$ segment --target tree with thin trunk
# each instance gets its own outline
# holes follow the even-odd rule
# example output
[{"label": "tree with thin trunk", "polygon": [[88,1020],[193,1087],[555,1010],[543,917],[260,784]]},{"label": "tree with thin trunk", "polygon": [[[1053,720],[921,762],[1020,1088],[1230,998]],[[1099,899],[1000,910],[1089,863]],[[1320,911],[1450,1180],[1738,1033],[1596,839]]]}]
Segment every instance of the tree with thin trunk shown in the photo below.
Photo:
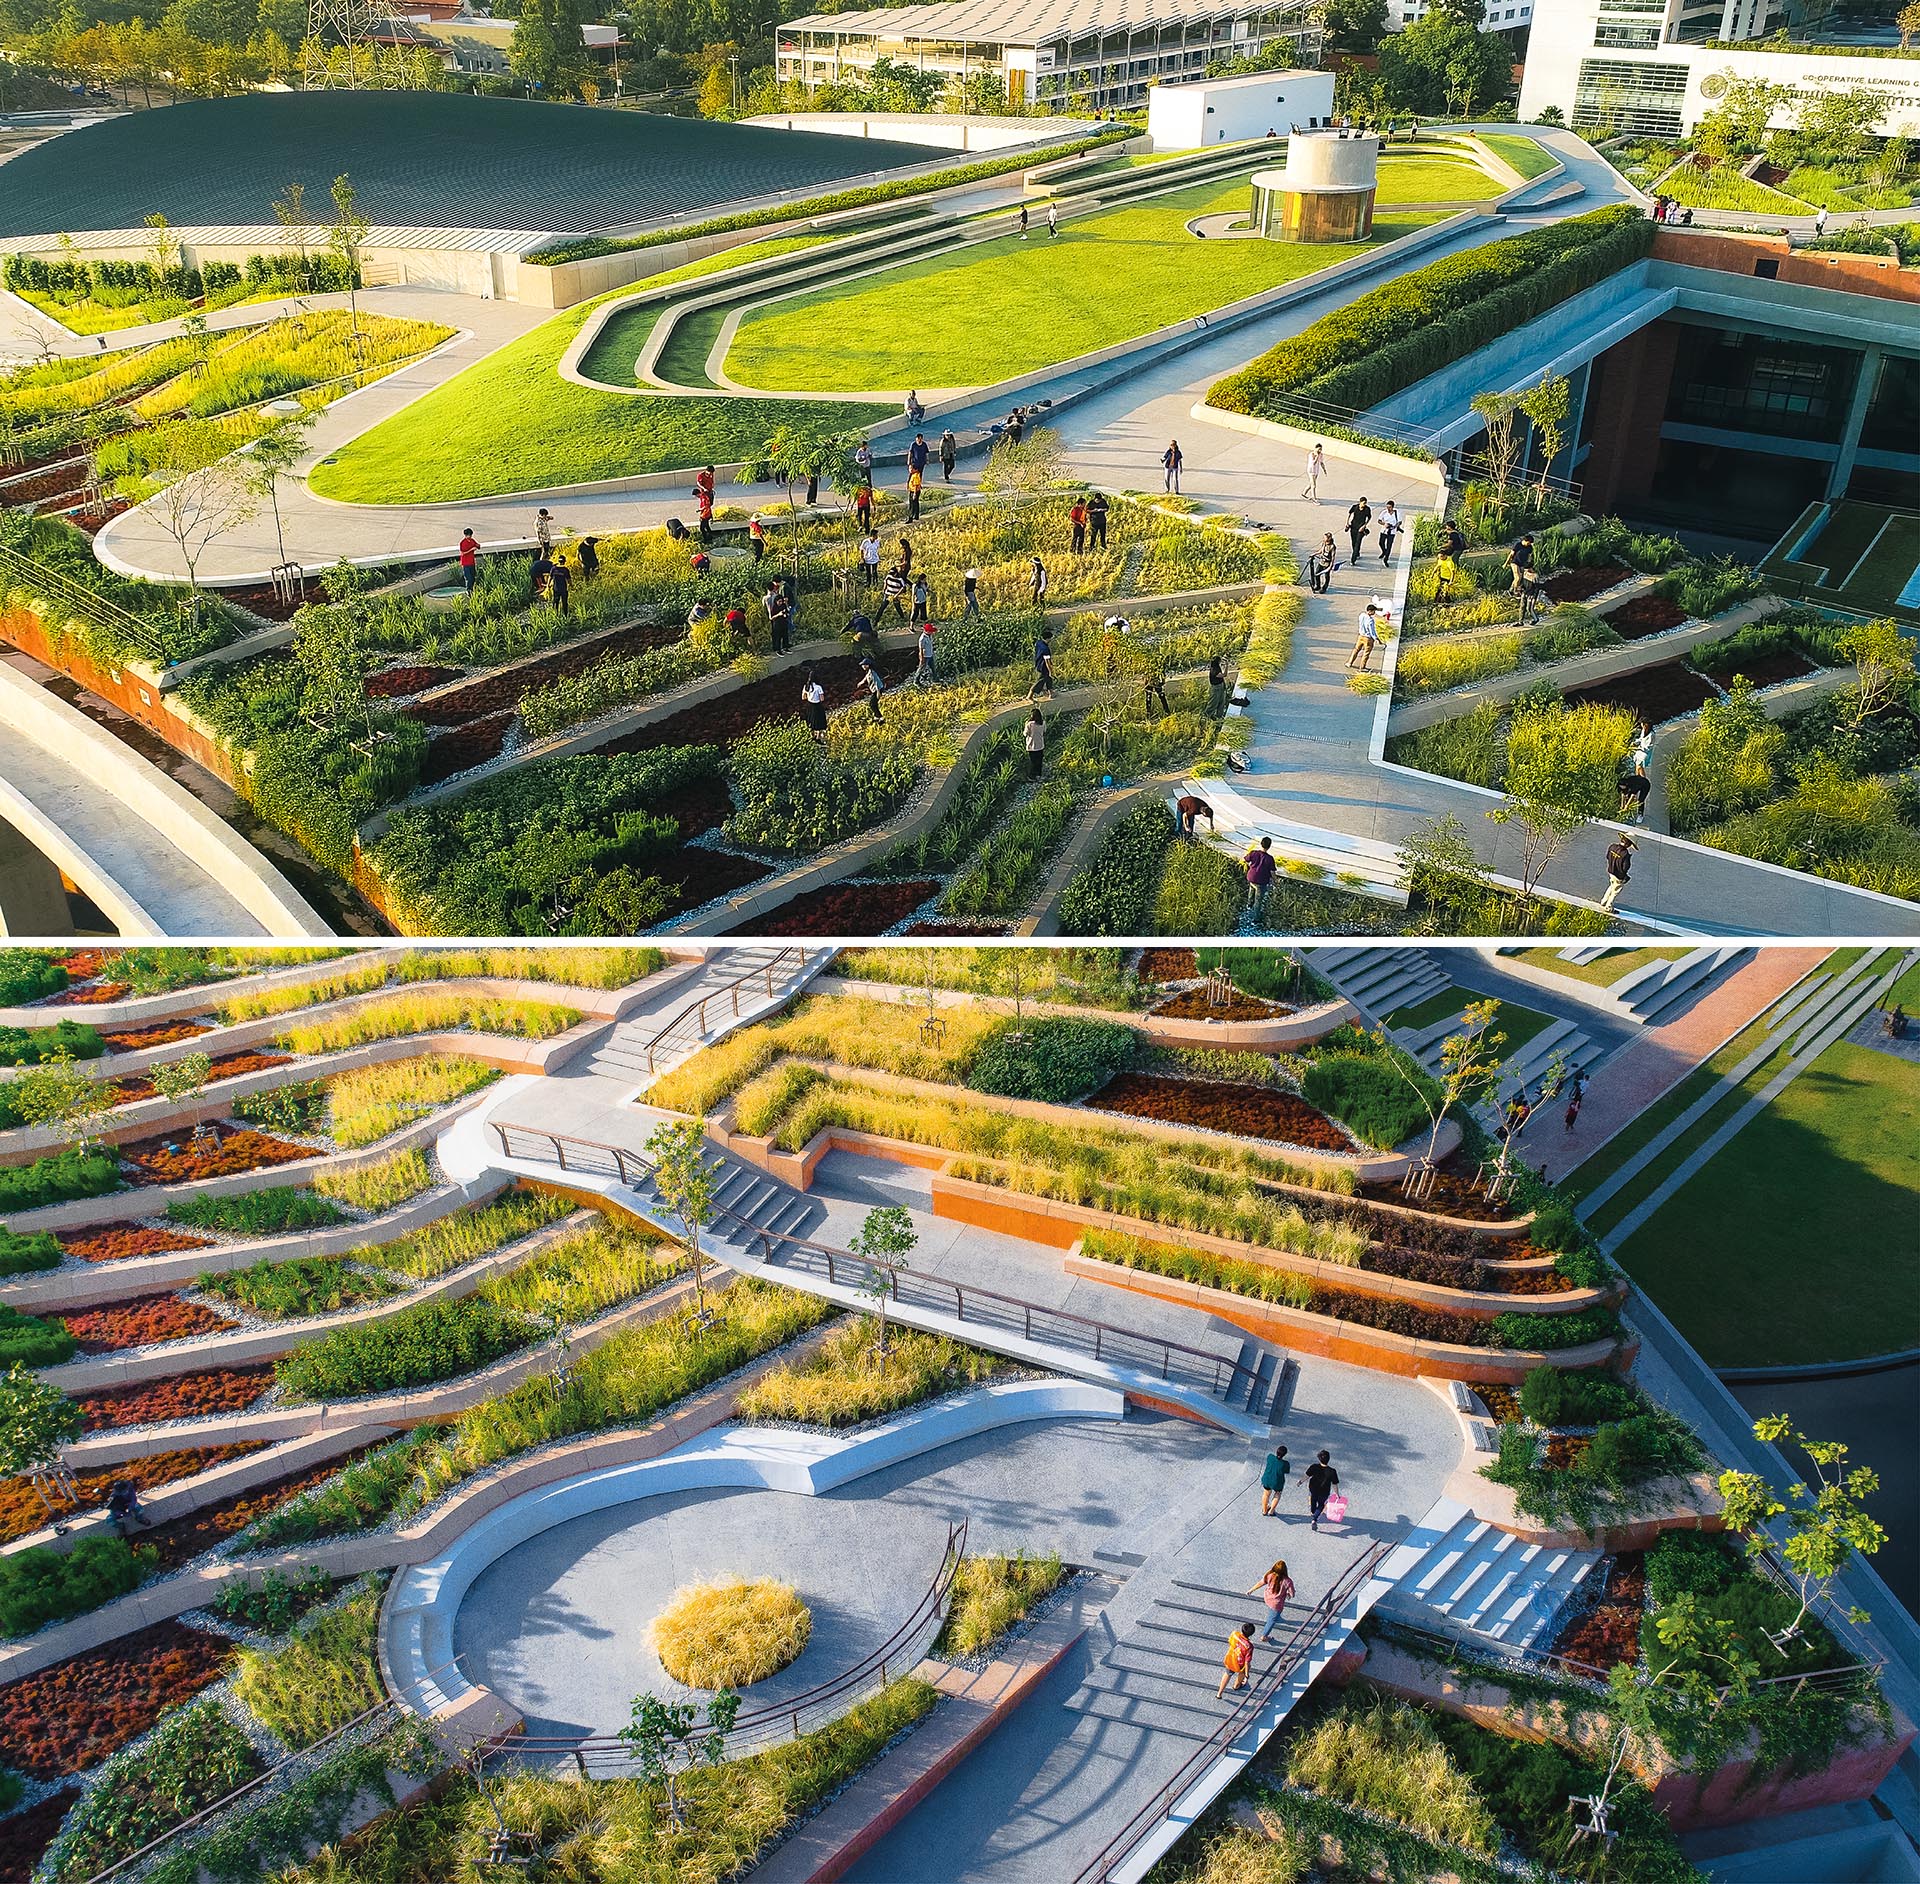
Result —
[{"label": "tree with thin trunk", "polygon": [[44,1480],[59,1468],[59,1447],[80,1432],[83,1413],[78,1403],[44,1380],[25,1364],[16,1361],[0,1379],[0,1477],[30,1472],[50,1516],[55,1508],[47,1497]]},{"label": "tree with thin trunk", "polygon": [[1382,1050],[1381,1057],[1416,1095],[1430,1118],[1430,1135],[1413,1188],[1419,1193],[1430,1189],[1440,1161],[1438,1147],[1442,1126],[1455,1107],[1497,1089],[1505,1063],[1498,1050],[1506,1042],[1506,1033],[1493,1029],[1500,1003],[1491,998],[1469,1003],[1461,1015],[1459,1030],[1440,1043],[1438,1072],[1430,1076],[1396,1046],[1382,1027],[1371,1036]]},{"label": "tree with thin trunk", "polygon": [[300,283],[303,291],[312,292],[312,280],[310,252],[312,226],[306,209],[304,183],[296,180],[289,183],[283,196],[274,200],[272,206],[275,217],[298,259]]},{"label": "tree with thin trunk", "polygon": [[695,1285],[697,1321],[703,1325],[710,1317],[705,1290],[705,1254],[701,1245],[701,1231],[713,1216],[716,1189],[713,1172],[707,1161],[706,1121],[703,1117],[663,1122],[653,1130],[644,1149],[654,1164],[653,1180],[656,1191],[669,1211],[679,1219],[683,1228],[688,1270]]},{"label": "tree with thin trunk", "polygon": [[1521,836],[1520,893],[1523,904],[1530,904],[1538,881],[1566,841],[1587,822],[1588,812],[1573,800],[1573,788],[1559,748],[1551,743],[1539,746],[1510,743],[1504,801],[1484,815],[1497,826],[1517,826]]},{"label": "tree with thin trunk", "polygon": [[821,437],[793,424],[782,424],[765,440],[760,455],[773,476],[779,478],[786,492],[789,511],[789,552],[796,609],[798,602],[802,568],[800,504],[795,494],[811,484],[824,484],[842,498],[843,516],[851,516],[852,453],[860,435],[850,431]]},{"label": "tree with thin trunk", "polygon": [[26,1124],[58,1129],[68,1137],[76,1150],[84,1152],[95,1125],[113,1109],[113,1095],[106,1083],[93,1079],[64,1047],[45,1055],[38,1065],[20,1071],[10,1089],[16,1109]]},{"label": "tree with thin trunk", "polygon": [[[159,1064],[149,1070],[148,1077],[157,1094],[176,1106],[192,1103],[201,1096],[211,1076],[212,1060],[207,1052],[195,1052],[175,1061]],[[202,1138],[206,1129],[203,1121],[194,1125],[195,1142]]]},{"label": "tree with thin trunk", "polygon": [[1470,408],[1481,421],[1487,438],[1485,458],[1489,480],[1498,496],[1504,497],[1511,484],[1518,455],[1517,423],[1521,402],[1514,395],[1498,392],[1476,394],[1470,401]]},{"label": "tree with thin trunk", "polygon": [[351,342],[357,359],[360,337],[357,318],[357,293],[360,282],[361,253],[371,227],[370,221],[358,207],[357,194],[348,174],[342,172],[333,182],[331,194],[335,209],[334,220],[327,227],[327,246],[340,262],[344,271],[349,302]]},{"label": "tree with thin trunk", "polygon": [[878,1337],[874,1353],[883,1365],[888,1351],[888,1305],[897,1292],[899,1275],[910,1267],[906,1259],[917,1246],[918,1236],[906,1206],[895,1205],[870,1208],[858,1234],[848,1242],[850,1252],[871,1266],[865,1291],[875,1302],[878,1319]]},{"label": "tree with thin trunk", "polygon": [[1842,636],[1836,644],[1839,652],[1854,664],[1858,683],[1854,687],[1850,724],[1857,727],[1893,706],[1906,695],[1914,682],[1916,667],[1915,648],[1891,618],[1883,618],[1861,624]]},{"label": "tree with thin trunk", "polygon": [[149,471],[162,481],[144,507],[178,549],[190,589],[192,616],[197,626],[202,606],[197,567],[209,547],[250,519],[258,509],[258,491],[232,453],[232,438],[211,420],[180,420],[149,432]]},{"label": "tree with thin trunk", "polygon": [[664,1802],[669,1822],[678,1825],[684,1818],[675,1787],[678,1774],[697,1765],[719,1765],[725,1757],[725,1744],[740,1709],[740,1696],[731,1689],[721,1689],[708,1700],[703,1711],[692,1702],[669,1703],[648,1692],[633,1697],[630,1722],[616,1736],[630,1745],[643,1782],[664,1787]]},{"label": "tree with thin trunk", "polygon": [[155,211],[144,218],[145,225],[149,231],[149,250],[156,273],[163,279],[173,266],[180,250],[168,218],[163,213]]},{"label": "tree with thin trunk", "polygon": [[289,417],[253,442],[242,455],[242,467],[258,493],[267,498],[275,527],[278,562],[283,565],[288,561],[281,514],[278,504],[278,486],[283,477],[290,477],[307,448],[309,436],[319,414],[308,409],[297,416]]},{"label": "tree with thin trunk", "polygon": [[1571,388],[1566,376],[1543,372],[1540,382],[1519,397],[1519,406],[1532,424],[1541,455],[1536,487],[1543,495],[1547,491],[1553,465],[1566,446],[1566,425],[1570,414]]},{"label": "tree with thin trunk", "polygon": [[1899,46],[1902,53],[1910,50],[1915,37],[1920,34],[1920,0],[1909,0],[1897,12],[1895,22],[1900,35]]}]

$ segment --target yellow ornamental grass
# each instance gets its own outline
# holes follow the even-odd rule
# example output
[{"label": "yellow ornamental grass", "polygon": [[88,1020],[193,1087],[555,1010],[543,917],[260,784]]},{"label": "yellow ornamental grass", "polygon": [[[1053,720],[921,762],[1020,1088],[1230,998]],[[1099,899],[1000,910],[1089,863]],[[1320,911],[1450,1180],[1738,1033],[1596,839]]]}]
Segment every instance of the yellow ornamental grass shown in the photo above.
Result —
[{"label": "yellow ornamental grass", "polygon": [[1487,1853],[1499,1850],[1500,1829],[1471,1779],[1454,1761],[1421,1711],[1401,1702],[1383,1700],[1367,1705],[1351,1703],[1326,1718],[1295,1742],[1288,1754],[1286,1776],[1290,1782],[1379,1815],[1418,1834]]},{"label": "yellow ornamental grass", "polygon": [[277,1037],[277,1046],[297,1054],[321,1054],[379,1041],[423,1033],[465,1030],[511,1038],[548,1040],[580,1021],[580,1011],[554,1003],[478,997],[452,989],[440,991],[400,992],[357,1011],[329,1016],[289,1029]]},{"label": "yellow ornamental grass", "polygon": [[740,1690],[765,1679],[791,1663],[807,1648],[813,1619],[792,1586],[768,1577],[748,1581],[735,1578],[679,1588],[647,1629],[647,1638],[669,1675],[684,1686],[709,1690]]},{"label": "yellow ornamental grass", "polygon": [[428,1189],[436,1181],[424,1153],[416,1148],[396,1152],[374,1164],[357,1169],[321,1172],[312,1181],[313,1190],[349,1207],[376,1213],[391,1210]]},{"label": "yellow ornamental grass", "polygon": [[329,1129],[336,1143],[349,1149],[369,1145],[490,1084],[500,1076],[498,1069],[459,1056],[435,1055],[428,1058],[371,1066],[335,1075],[325,1081],[330,1101]]}]

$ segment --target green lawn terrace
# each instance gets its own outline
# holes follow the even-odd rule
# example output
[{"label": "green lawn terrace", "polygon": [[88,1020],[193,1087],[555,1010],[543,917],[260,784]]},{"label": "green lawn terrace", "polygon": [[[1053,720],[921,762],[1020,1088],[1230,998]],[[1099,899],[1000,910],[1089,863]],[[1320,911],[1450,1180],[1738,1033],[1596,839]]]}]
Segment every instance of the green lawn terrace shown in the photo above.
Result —
[{"label": "green lawn terrace", "polygon": [[1844,93],[1812,104],[1795,127],[1775,130],[1737,150],[1698,136],[1688,143],[1617,137],[1598,146],[1627,179],[1650,195],[1664,195],[1682,207],[1770,217],[1809,216],[1822,207],[1834,215],[1907,209],[1920,197],[1920,180],[1902,143],[1861,134]]},{"label": "green lawn terrace", "polygon": [[1810,506],[1759,564],[1759,573],[1776,592],[1794,599],[1855,613],[1891,616],[1910,629],[1920,629],[1920,513],[1888,506],[1846,500]]},{"label": "green lawn terrace", "polygon": [[361,504],[442,501],[757,458],[777,424],[822,434],[895,416],[905,389],[956,393],[981,384],[986,361],[1000,380],[1143,339],[1248,295],[1277,289],[1499,193],[1503,182],[1465,145],[1384,159],[1380,196],[1384,212],[1374,242],[1329,250],[1230,237],[1249,205],[1245,171],[1272,155],[1270,148],[1238,146],[1110,174],[1069,175],[1052,185],[1063,233],[1024,241],[1006,232],[1007,213],[886,211],[848,234],[796,233],[729,250],[583,303],[519,338],[329,454],[309,475],[318,495]]},{"label": "green lawn terrace", "polygon": [[[1779,551],[1755,570],[1728,559],[1693,559],[1674,538],[1634,530],[1614,519],[1541,522],[1511,515],[1475,517],[1471,504],[1463,520],[1471,542],[1448,600],[1438,600],[1437,528],[1421,522],[1396,662],[1387,756],[1410,766],[1497,790],[1506,784],[1517,753],[1563,777],[1569,800],[1589,816],[1612,817],[1639,727],[1652,729],[1648,827],[1902,898],[1916,895],[1914,806],[1904,781],[1920,734],[1914,710],[1911,635],[1879,607],[1892,578],[1842,592],[1810,570],[1805,581],[1779,581]],[[1502,544],[1532,520],[1543,583],[1540,619],[1523,627]],[[1866,544],[1897,537],[1900,513],[1855,514],[1845,505],[1842,523]]]}]

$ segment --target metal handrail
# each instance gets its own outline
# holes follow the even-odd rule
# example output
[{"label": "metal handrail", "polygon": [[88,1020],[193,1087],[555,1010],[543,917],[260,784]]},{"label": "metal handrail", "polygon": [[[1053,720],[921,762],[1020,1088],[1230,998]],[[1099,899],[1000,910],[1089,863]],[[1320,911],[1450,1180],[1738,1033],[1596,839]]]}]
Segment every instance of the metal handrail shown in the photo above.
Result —
[{"label": "metal handrail", "polygon": [[[1210,1392],[1230,1397],[1245,1378],[1250,1386],[1258,1370],[1227,1356],[1164,1337],[1119,1328],[1080,1314],[930,1273],[892,1271],[842,1250],[787,1232],[765,1228],[724,1204],[715,1203],[714,1215],[760,1243],[765,1264],[778,1266],[774,1250],[799,1253],[799,1266],[876,1296],[884,1280],[889,1300],[940,1309],[964,1323],[971,1304],[975,1323],[1005,1327],[1017,1324],[1024,1338],[1058,1338],[1061,1325],[1071,1334],[1065,1345],[1090,1346],[1095,1361],[1126,1361],[1129,1343],[1146,1350],[1163,1380],[1173,1381],[1177,1362],[1181,1378],[1205,1384]],[[644,1154],[531,1126],[493,1122],[504,1156],[516,1158],[515,1139],[534,1139],[552,1145],[559,1169],[598,1175],[616,1174],[622,1184],[636,1188],[653,1177],[654,1162]]]},{"label": "metal handrail", "polygon": [[1249,1689],[1210,1737],[1193,1751],[1170,1779],[1139,1807],[1093,1859],[1077,1874],[1072,1884],[1104,1884],[1114,1869],[1136,1848],[1153,1825],[1167,1817],[1180,1798],[1261,1714],[1352,1596],[1365,1585],[1386,1555],[1399,1546],[1398,1538],[1373,1543],[1352,1562],[1284,1642],[1273,1664]]},{"label": "metal handrail", "polygon": [[[803,1719],[824,1710],[845,1711],[841,1704],[874,1682],[884,1689],[899,1671],[918,1664],[937,1635],[966,1550],[970,1520],[950,1520],[941,1562],[930,1585],[887,1640],[843,1672],[789,1699],[740,1713],[724,1738],[728,1759],[803,1736]],[[619,1771],[629,1769],[636,1755],[630,1742],[618,1734],[562,1736],[514,1733],[500,1743],[501,1751],[516,1756],[564,1756],[573,1759],[582,1779],[592,1778],[592,1766]]]},{"label": "metal handrail", "polygon": [[118,631],[150,658],[164,659],[164,649],[157,632],[150,624],[106,598],[26,555],[7,547],[0,547],[0,569],[43,591],[49,600],[56,601],[99,626]]},{"label": "metal handrail", "polygon": [[696,998],[678,1012],[647,1042],[644,1050],[649,1074],[655,1073],[657,1055],[689,1016],[697,1016],[696,1039],[704,1039],[706,1032],[706,1011],[709,1003],[730,996],[732,1017],[740,1016],[740,991],[745,983],[764,979],[769,1000],[775,995],[775,973],[783,973],[790,961],[796,967],[804,964],[806,951],[798,946],[778,950],[766,963],[745,971]]}]

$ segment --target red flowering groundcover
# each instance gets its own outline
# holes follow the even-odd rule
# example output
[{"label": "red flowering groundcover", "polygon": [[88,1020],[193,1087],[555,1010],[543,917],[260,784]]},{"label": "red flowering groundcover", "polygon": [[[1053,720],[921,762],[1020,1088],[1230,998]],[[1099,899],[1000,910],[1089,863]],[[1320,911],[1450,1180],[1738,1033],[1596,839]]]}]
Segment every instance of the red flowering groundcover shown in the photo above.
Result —
[{"label": "red flowering groundcover", "polygon": [[[290,1055],[243,1051],[212,1060],[208,1082],[218,1081],[290,1064]],[[112,1082],[118,1106],[155,1097],[156,1087],[147,1075],[129,1075]]]},{"label": "red flowering groundcover", "polygon": [[130,992],[130,983],[106,981],[68,989],[52,997],[48,1005],[95,1005],[120,1000]]},{"label": "red flowering groundcover", "polygon": [[1353,1141],[1334,1121],[1293,1094],[1269,1088],[1124,1073],[1113,1079],[1087,1102],[1091,1108],[1134,1116],[1207,1127],[1243,1137],[1339,1152],[1353,1152]]},{"label": "red flowering groundcover", "polygon": [[166,1228],[151,1227],[133,1222],[115,1222],[61,1235],[58,1240],[68,1255],[90,1262],[106,1262],[142,1256],[212,1247],[212,1239]]},{"label": "red flowering groundcover", "polygon": [[[127,1479],[143,1492],[192,1476],[264,1448],[266,1441],[249,1441],[222,1446],[184,1449],[155,1454],[74,1475],[80,1502],[62,1515],[103,1507],[112,1483]],[[41,1529],[48,1521],[48,1509],[27,1478],[17,1477],[0,1481],[0,1542],[10,1542]]]},{"label": "red flowering groundcover", "polygon": [[208,1024],[184,1018],[180,1018],[123,1030],[103,1030],[101,1036],[112,1052],[131,1053],[195,1038],[212,1030]]},{"label": "red flowering groundcover", "polygon": [[159,1292],[64,1314],[60,1317],[85,1353],[109,1352],[215,1332],[237,1325],[234,1318],[172,1292]]},{"label": "red flowering groundcover", "polygon": [[134,1387],[78,1397],[86,1432],[100,1431],[245,1409],[263,1394],[273,1382],[271,1365],[187,1373]]},{"label": "red flowering groundcover", "polygon": [[314,1158],[315,1150],[247,1128],[219,1125],[212,1126],[196,1143],[188,1132],[138,1141],[119,1147],[121,1158],[135,1167],[134,1183],[171,1184],[242,1173]]},{"label": "red flowering groundcover", "polygon": [[1554,1644],[1555,1653],[1598,1670],[1606,1670],[1618,1663],[1638,1663],[1641,1658],[1640,1626],[1646,1609],[1644,1554],[1623,1552],[1608,1565],[1605,1588],[1599,1601],[1567,1624]]},{"label": "red flowering groundcover", "polygon": [[150,1728],[163,1710],[187,1699],[218,1679],[236,1651],[230,1640],[167,1620],[0,1687],[0,1760],[35,1779],[49,1780],[83,1772]]},{"label": "red flowering groundcover", "polygon": [[157,1550],[161,1570],[172,1571],[239,1532],[296,1496],[316,1486],[373,1448],[371,1443],[195,1511],[179,1519],[134,1533],[137,1542]]}]

